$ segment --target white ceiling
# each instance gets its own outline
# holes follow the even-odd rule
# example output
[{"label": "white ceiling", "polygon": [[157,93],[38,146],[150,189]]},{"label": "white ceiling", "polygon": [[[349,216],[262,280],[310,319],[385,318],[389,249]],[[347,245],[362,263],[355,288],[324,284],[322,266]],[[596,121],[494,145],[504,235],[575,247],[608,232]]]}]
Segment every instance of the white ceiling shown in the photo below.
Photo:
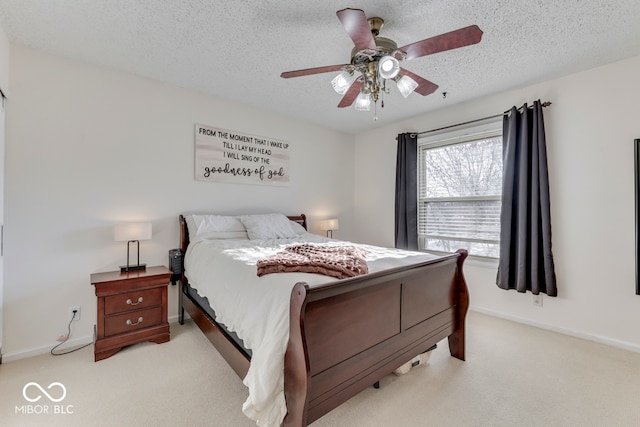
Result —
[{"label": "white ceiling", "polygon": [[[343,1],[243,0],[0,0],[0,22],[11,42],[150,78],[312,122],[349,133],[354,133],[497,92],[524,86],[591,68],[640,54],[640,0],[419,0],[401,1],[379,0],[348,2]],[[337,109],[340,98],[330,87],[331,73],[288,79],[279,78],[281,72],[349,62],[353,44],[334,12],[347,7],[363,9],[368,17],[378,16],[386,20],[381,35],[392,39],[401,46],[476,23],[485,33],[479,44],[408,61],[402,66],[441,86],[435,93],[426,97],[414,93],[405,101],[393,87],[375,123],[372,112],[357,112],[353,108]]]}]

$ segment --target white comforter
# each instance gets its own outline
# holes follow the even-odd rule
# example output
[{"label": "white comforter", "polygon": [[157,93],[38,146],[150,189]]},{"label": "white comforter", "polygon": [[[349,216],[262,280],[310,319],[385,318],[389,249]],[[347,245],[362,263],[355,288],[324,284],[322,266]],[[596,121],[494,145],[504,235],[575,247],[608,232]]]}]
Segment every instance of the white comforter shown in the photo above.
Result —
[{"label": "white comforter", "polygon": [[[331,277],[307,273],[279,273],[257,277],[257,260],[271,256],[289,244],[307,242],[332,242],[336,244],[353,244],[348,242],[337,242],[308,232],[295,239],[245,240],[226,239],[202,240],[190,245],[185,256],[185,273],[192,287],[196,288],[199,294],[207,297],[217,316],[217,320],[225,325],[242,339],[246,347],[253,351],[249,370],[243,381],[249,390],[249,396],[243,406],[243,412],[261,426],[279,426],[287,412],[284,394],[284,357],[289,335],[289,303],[291,291],[296,282],[304,281],[311,287],[337,279]],[[391,267],[408,264],[435,257],[424,253],[403,251],[364,245],[358,245],[367,251],[367,261],[370,273]]]}]

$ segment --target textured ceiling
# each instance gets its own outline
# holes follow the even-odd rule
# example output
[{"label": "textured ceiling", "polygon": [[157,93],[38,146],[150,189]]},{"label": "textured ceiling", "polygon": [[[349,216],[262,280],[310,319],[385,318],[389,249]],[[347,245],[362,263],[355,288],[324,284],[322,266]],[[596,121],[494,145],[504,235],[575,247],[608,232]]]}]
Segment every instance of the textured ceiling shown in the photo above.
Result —
[{"label": "textured ceiling", "polygon": [[[200,0],[0,0],[0,22],[11,42],[150,78],[312,122],[349,133],[355,133],[486,95],[547,80],[640,54],[640,0],[421,0],[401,1],[379,0],[352,2],[337,1],[249,0],[226,1]],[[378,16],[386,20],[381,35],[394,40],[401,46],[476,23],[485,33],[479,44],[412,60],[402,64],[405,68],[439,85],[438,91],[426,98],[414,93],[405,101],[393,87],[385,99],[385,108],[378,111],[379,121],[373,122],[373,112],[357,112],[353,108],[337,109],[340,98],[329,85],[334,73],[287,79],[280,78],[280,72],[349,62],[353,45],[334,12],[347,7],[363,9],[368,17]]]}]

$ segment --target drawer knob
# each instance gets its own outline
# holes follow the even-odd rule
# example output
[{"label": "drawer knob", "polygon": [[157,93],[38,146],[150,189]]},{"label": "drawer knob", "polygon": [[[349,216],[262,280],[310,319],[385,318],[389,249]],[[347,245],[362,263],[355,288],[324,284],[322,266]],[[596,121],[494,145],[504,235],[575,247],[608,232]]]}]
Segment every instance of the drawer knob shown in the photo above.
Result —
[{"label": "drawer knob", "polygon": [[134,306],[139,304],[140,303],[144,300],[142,296],[137,299],[137,302],[133,302],[131,299],[127,299],[126,304]]},{"label": "drawer knob", "polygon": [[130,318],[126,320],[126,324],[131,326],[139,324],[143,322],[143,316],[139,317],[136,323],[133,323]]}]

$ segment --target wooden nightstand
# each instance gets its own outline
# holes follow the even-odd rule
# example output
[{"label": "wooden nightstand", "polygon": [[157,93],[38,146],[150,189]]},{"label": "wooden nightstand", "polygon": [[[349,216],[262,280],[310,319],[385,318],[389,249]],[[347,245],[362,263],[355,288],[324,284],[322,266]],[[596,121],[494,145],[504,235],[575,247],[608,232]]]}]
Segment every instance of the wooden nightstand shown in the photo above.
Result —
[{"label": "wooden nightstand", "polygon": [[146,341],[161,343],[171,340],[168,320],[167,287],[170,281],[171,271],[163,266],[155,266],[142,271],[135,271],[124,273],[117,271],[91,274],[91,282],[95,287],[95,291],[97,298],[97,337],[94,347],[95,362],[111,356],[126,346]]}]

